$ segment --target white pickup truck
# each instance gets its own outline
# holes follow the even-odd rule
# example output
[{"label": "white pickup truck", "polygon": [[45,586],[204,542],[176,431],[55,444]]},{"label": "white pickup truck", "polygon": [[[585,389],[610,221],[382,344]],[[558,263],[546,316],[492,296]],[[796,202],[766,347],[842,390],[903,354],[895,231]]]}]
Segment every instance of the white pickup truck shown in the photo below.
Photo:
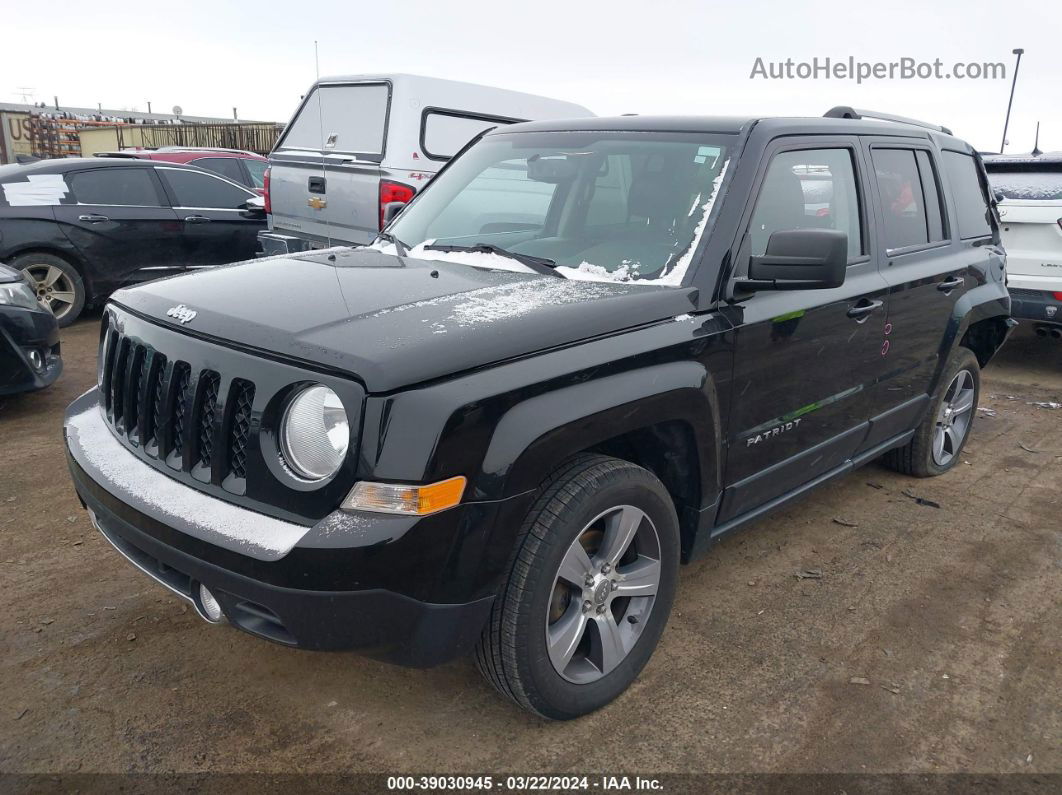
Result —
[{"label": "white pickup truck", "polygon": [[1062,340],[1062,152],[1040,154],[984,156],[985,166],[998,203],[1003,244],[1007,252],[1008,289],[1011,295],[1013,317],[1031,322],[1037,334]]},{"label": "white pickup truck", "polygon": [[279,254],[342,243],[366,244],[374,239],[390,217],[416,194],[464,145],[488,128],[520,121],[580,118],[595,115],[584,107],[564,101],[480,85],[412,75],[390,74],[323,77],[310,88],[270,156],[264,195],[269,227],[258,235],[262,255]]}]

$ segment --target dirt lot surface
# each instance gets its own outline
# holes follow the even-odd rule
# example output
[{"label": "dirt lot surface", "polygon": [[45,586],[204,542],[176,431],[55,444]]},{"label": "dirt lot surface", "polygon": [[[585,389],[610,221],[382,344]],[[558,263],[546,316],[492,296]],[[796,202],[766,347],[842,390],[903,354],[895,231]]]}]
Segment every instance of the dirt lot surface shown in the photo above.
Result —
[{"label": "dirt lot surface", "polygon": [[[873,465],[827,486],[789,509],[723,541],[706,559],[684,568],[675,611],[660,647],[638,682],[619,701],[594,716],[567,724],[543,723],[497,697],[466,659],[428,672],[399,668],[350,655],[295,652],[201,620],[188,607],[125,562],[91,527],[68,480],[60,432],[63,407],[93,383],[98,314],[64,333],[65,374],[41,394],[0,398],[0,639],[0,770],[5,772],[100,771],[426,772],[907,771],[1060,772],[1062,759],[1062,410],[1037,407],[1034,401],[1062,401],[1062,343],[1019,334],[985,373],[981,408],[963,463],[945,478],[913,481]],[[798,579],[796,572],[819,569],[822,579]],[[904,491],[940,505],[921,505]]]}]

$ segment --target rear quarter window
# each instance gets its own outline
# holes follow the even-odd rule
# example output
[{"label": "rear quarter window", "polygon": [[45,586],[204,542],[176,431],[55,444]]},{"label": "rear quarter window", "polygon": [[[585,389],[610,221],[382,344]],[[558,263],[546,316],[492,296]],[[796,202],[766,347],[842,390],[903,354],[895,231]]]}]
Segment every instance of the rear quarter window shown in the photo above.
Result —
[{"label": "rear quarter window", "polygon": [[388,84],[357,84],[353,85],[327,85],[314,87],[285,132],[277,148],[354,154],[381,155],[384,150],[384,139],[390,92]]},{"label": "rear quarter window", "polygon": [[949,182],[952,202],[956,208],[959,236],[964,239],[988,236],[992,231],[989,201],[978,174],[977,162],[972,155],[946,150],[941,153],[942,163]]}]

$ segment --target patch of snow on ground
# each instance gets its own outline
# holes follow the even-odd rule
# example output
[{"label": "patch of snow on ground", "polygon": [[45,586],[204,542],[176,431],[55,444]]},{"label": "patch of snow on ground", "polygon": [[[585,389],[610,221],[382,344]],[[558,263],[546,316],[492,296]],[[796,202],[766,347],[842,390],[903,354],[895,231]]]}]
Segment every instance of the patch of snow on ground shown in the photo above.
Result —
[{"label": "patch of snow on ground", "polygon": [[176,529],[261,560],[274,561],[286,555],[305,534],[308,528],[245,509],[203,493],[181,483],[156,470],[129,451],[115,438],[96,405],[69,419],[68,429],[78,457],[101,477],[100,485],[116,496],[129,495],[146,504],[168,519]]}]

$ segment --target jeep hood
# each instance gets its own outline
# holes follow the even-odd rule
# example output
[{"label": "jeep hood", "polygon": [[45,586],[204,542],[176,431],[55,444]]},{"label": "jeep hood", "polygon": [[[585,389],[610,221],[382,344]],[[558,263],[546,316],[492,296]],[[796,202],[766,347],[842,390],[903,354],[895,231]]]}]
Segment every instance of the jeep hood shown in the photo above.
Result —
[{"label": "jeep hood", "polygon": [[[370,392],[384,392],[689,312],[696,302],[696,289],[580,281],[395,256],[368,249],[343,249],[302,255],[267,258],[160,280],[117,292],[111,300],[128,309],[185,332],[292,358],[358,377]],[[171,311],[182,305],[192,312]]]}]

